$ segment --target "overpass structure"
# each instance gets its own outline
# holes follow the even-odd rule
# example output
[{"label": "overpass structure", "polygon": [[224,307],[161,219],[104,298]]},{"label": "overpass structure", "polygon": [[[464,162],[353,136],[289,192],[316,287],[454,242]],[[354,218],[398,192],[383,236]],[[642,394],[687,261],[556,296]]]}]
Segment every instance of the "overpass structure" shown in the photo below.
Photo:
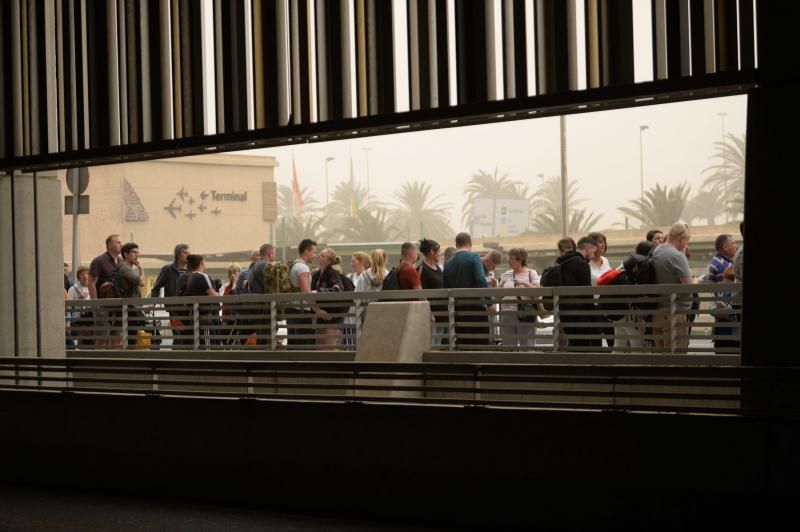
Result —
[{"label": "overpass structure", "polygon": [[[776,2],[723,0],[651,2],[652,80],[635,84],[633,1],[413,1],[91,2],[80,0],[11,0],[0,4],[0,58],[8,66],[0,80],[0,346],[3,377],[0,447],[11,463],[0,471],[1,482],[99,489],[310,510],[361,512],[480,526],[528,524],[598,526],[746,521],[763,526],[770,516],[786,514],[798,469],[797,363],[788,337],[790,313],[775,310],[774,252],[786,248],[786,217],[795,207],[785,189],[797,140],[794,124],[784,118],[798,95],[798,55],[791,53],[797,18]],[[426,367],[368,367],[349,362],[350,377],[325,366],[297,366],[303,375],[284,373],[272,363],[214,367],[211,362],[186,361],[169,366],[146,358],[100,360],[65,356],[61,277],[61,196],[53,171],[65,168],[552,116],[728,95],[748,95],[747,168],[745,191],[748,279],[743,288],[740,368],[625,370],[592,363],[586,371],[549,364],[507,372],[476,363],[459,366],[452,392],[480,398],[440,404],[368,400],[386,387],[361,381],[423,381],[423,386],[394,384],[390,392],[430,392]],[[518,397],[548,396],[554,383],[589,386],[595,407],[493,405],[481,389],[496,391],[508,376]],[[313,379],[341,378],[354,396],[330,402],[278,395],[260,400],[262,373],[278,372],[279,388],[318,388]],[[718,412],[662,407],[630,412],[614,405],[710,398],[699,382],[716,389],[724,407]],[[188,392],[216,381],[240,390],[231,395]],[[398,62],[395,43],[408,52],[409,64]],[[676,390],[651,389],[670,378]],[[128,391],[124,381],[150,388]],[[153,393],[163,380],[167,394]]]}]

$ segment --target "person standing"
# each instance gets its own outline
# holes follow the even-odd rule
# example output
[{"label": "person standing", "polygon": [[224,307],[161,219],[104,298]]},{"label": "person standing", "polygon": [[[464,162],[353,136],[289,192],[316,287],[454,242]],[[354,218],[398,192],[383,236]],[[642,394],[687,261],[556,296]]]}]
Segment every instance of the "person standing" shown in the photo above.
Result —
[{"label": "person standing", "polygon": [[[438,265],[441,259],[441,248],[438,242],[424,238],[420,241],[419,250],[423,256],[423,260],[417,270],[419,275],[422,289],[427,290],[442,289],[444,285],[442,268]],[[432,345],[442,345],[448,343],[447,333],[448,329],[447,299],[429,299],[434,325],[432,333]]]},{"label": "person standing", "polygon": [[417,252],[416,246],[410,242],[404,242],[401,247],[401,261],[398,267],[398,281],[400,290],[422,290],[420,276],[416,268]]},{"label": "person standing", "polygon": [[[488,288],[486,277],[483,264],[478,254],[471,251],[472,247],[471,237],[466,231],[455,235],[456,253],[447,262],[443,271],[443,282],[445,288]],[[488,345],[489,322],[485,303],[472,303],[466,304],[460,303],[455,305],[455,314],[456,322],[478,324],[474,326],[456,325],[456,345],[470,344],[477,345]],[[465,338],[469,334],[483,334],[485,338]]]},{"label": "person standing", "polygon": [[[113,297],[113,291],[111,285],[111,277],[115,269],[122,261],[120,254],[122,245],[121,237],[117,234],[112,234],[105,239],[106,251],[92,260],[89,267],[89,290],[91,299],[109,298]],[[111,313],[98,309],[95,313],[95,326],[99,328],[96,332],[96,346],[102,346],[107,345],[112,337],[113,323]]]},{"label": "person standing", "polygon": [[371,267],[364,272],[356,284],[355,289],[356,292],[374,292],[381,291],[383,282],[385,278],[389,273],[385,266],[387,261],[386,252],[382,249],[378,248],[373,250],[371,256]]},{"label": "person standing", "polygon": [[[82,328],[91,324],[91,314],[90,310],[72,311],[69,316],[70,332],[70,336],[77,339],[77,343],[78,347],[86,346],[85,341],[80,340],[79,337],[88,335],[91,331],[82,330]],[[89,269],[85,266],[80,266],[77,271],[75,278],[75,284],[70,287],[67,294],[67,300],[89,300],[91,297],[89,289]]]},{"label": "person standing", "polygon": [[[521,307],[520,303],[526,299],[515,296],[508,296],[503,298],[501,305],[501,335],[504,346],[509,346],[516,350],[523,348],[533,349],[535,344],[536,324],[536,313],[532,316],[520,315]],[[527,266],[527,251],[522,248],[514,248],[508,251],[508,263],[511,268],[502,274],[499,283],[499,288],[539,288],[539,273]]]},{"label": "person standing", "polygon": [[[656,284],[698,284],[698,279],[693,277],[685,251],[691,235],[688,224],[679,222],[672,225],[667,236],[666,242],[654,249],[652,256],[652,264],[655,274]],[[689,326],[686,311],[690,310],[692,305],[691,300],[684,295],[678,295],[676,299],[676,310],[683,311],[675,314],[674,318],[676,331],[673,337],[671,325],[673,317],[669,314],[669,302],[660,304],[661,312],[653,317],[652,329],[655,336],[655,347],[667,352],[684,353],[688,352],[689,338]]]},{"label": "person standing", "polygon": [[[561,286],[591,286],[591,274],[589,262],[596,252],[596,242],[590,237],[586,236],[578,240],[576,250],[569,251],[556,259],[556,263],[561,266]],[[587,349],[571,349],[574,348],[598,348],[602,345],[599,336],[601,332],[598,328],[584,325],[595,321],[594,316],[562,314],[559,319],[565,324],[564,331],[567,336],[569,350],[582,351],[587,351]],[[596,306],[593,300],[586,302],[586,296],[562,296],[562,302],[560,306],[561,311],[595,310]],[[588,335],[597,336],[597,338],[569,338],[575,335]],[[569,322],[582,325],[580,326],[568,326]]]},{"label": "person standing", "polygon": [[[612,269],[608,260],[605,256],[607,249],[607,240],[604,234],[597,232],[593,232],[587,235],[596,242],[596,250],[589,262],[592,286],[597,286],[597,280],[605,273]],[[615,343],[614,340],[614,327],[608,326],[609,320],[605,315],[596,316],[598,324],[602,329],[603,336],[606,340],[608,347],[613,348]]]},{"label": "person standing", "polygon": [[[173,255],[173,262],[162,267],[150,292],[150,298],[159,297],[163,293],[164,298],[173,298],[179,296],[179,280],[186,272],[190,248],[188,244],[180,243],[174,246]],[[165,304],[164,308],[170,317],[170,324],[173,340],[173,345],[179,345],[189,340],[180,337],[183,324],[183,320],[187,315],[186,309],[179,305],[171,305]]]},{"label": "person standing", "polygon": [[[324,293],[336,293],[345,291],[340,273],[335,268],[341,264],[341,258],[331,248],[326,248],[319,255],[317,259],[320,268],[311,276],[311,288],[313,292]],[[325,327],[316,329],[316,344],[322,346],[335,346],[338,342],[338,330],[336,325],[345,323],[343,316],[332,317],[324,322]],[[339,313],[340,309],[333,309],[329,307],[328,313]]]},{"label": "person standing", "polygon": [[[135,243],[127,243],[121,247],[122,262],[119,267],[116,276],[117,290],[121,298],[140,298],[142,289],[146,282],[144,270],[139,260],[139,246]],[[130,346],[135,343],[137,332],[144,329],[144,313],[138,309],[131,309],[128,313],[128,337],[127,342]],[[114,343],[124,340],[121,336],[115,339]]]},{"label": "person standing", "polygon": [[[737,251],[737,243],[732,234],[720,234],[715,241],[715,248],[716,252],[708,267],[708,281],[714,283],[720,283],[725,281],[725,273],[733,270],[733,261]],[[711,304],[715,310],[714,321],[718,325],[712,328],[712,336],[732,336],[734,331],[730,325],[733,320],[729,313],[733,309],[731,292],[716,293],[719,298]],[[715,338],[713,341],[716,353],[720,353],[725,348],[734,348],[739,347],[739,342],[728,338]]]},{"label": "person standing", "polygon": [[[330,321],[330,315],[315,304],[307,304],[297,301],[297,308],[286,308],[287,312],[292,314],[286,318],[288,338],[287,345],[294,346],[315,345],[313,334],[313,318],[315,314],[324,321]],[[316,259],[316,242],[310,239],[303,239],[298,246],[298,256],[295,260],[289,272],[289,278],[291,286],[296,292],[304,294],[312,293],[310,269],[308,265]],[[298,338],[299,335],[309,336],[309,338]]]}]

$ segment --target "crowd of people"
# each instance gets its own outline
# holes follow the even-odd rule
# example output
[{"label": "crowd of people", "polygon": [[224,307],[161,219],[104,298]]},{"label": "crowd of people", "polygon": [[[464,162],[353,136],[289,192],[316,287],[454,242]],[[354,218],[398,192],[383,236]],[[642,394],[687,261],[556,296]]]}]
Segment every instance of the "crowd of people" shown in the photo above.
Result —
[{"label": "crowd of people", "polygon": [[[604,234],[595,231],[576,241],[567,237],[557,241],[558,256],[553,266],[540,273],[528,265],[528,252],[522,248],[511,248],[505,256],[510,269],[499,275],[496,271],[505,257],[497,249],[481,255],[473,251],[469,233],[457,233],[453,246],[443,250],[438,242],[428,239],[401,245],[399,264],[391,268],[384,249],[352,253],[349,274],[343,271],[341,257],[329,246],[319,251],[314,239],[301,240],[293,261],[276,261],[276,247],[267,243],[252,251],[249,265],[229,264],[226,283],[208,277],[204,256],[192,254],[187,243],[174,246],[174,261],[162,267],[150,291],[149,297],[212,296],[283,293],[375,292],[385,290],[420,290],[450,288],[536,288],[542,286],[587,286],[620,283],[686,284],[743,280],[743,248],[730,233],[717,236],[715,243],[716,252],[704,277],[694,277],[688,263],[690,230],[686,223],[675,223],[665,232],[651,229],[623,263],[613,268],[606,256],[608,245]],[[680,312],[673,316],[659,311],[646,318],[640,313],[564,313],[560,347],[577,350],[632,350],[648,346],[646,336],[654,339],[651,346],[673,352],[687,352],[693,300],[689,295],[678,295],[676,304]],[[508,293],[491,310],[483,298],[456,299],[456,344],[478,346],[501,342],[505,348],[530,350],[535,344],[538,318],[548,312],[540,300]],[[106,251],[78,270],[71,284],[65,263],[65,299],[75,300],[103,298],[140,298],[147,283],[136,243],[123,243],[116,233],[106,239]],[[289,346],[330,346],[352,342],[355,323],[349,301],[339,305],[297,300],[286,320]],[[232,343],[268,344],[269,304],[242,312],[224,303],[204,312],[203,322],[232,326],[230,336]],[[82,311],[67,317],[72,326],[91,323],[95,345],[120,345],[120,314]],[[721,348],[738,347],[738,341],[724,338],[735,333],[736,312],[723,312],[737,306],[731,293],[720,293],[714,304],[721,312],[715,312],[715,346]],[[195,332],[186,307],[178,302],[163,305],[170,318],[174,345],[192,345]],[[447,343],[449,338],[446,300],[431,299],[433,340],[437,344]],[[603,307],[591,298],[564,298],[562,310],[597,310]],[[146,316],[137,312],[129,316],[129,333],[145,328]],[[650,276],[645,282],[638,277],[645,268]]]}]

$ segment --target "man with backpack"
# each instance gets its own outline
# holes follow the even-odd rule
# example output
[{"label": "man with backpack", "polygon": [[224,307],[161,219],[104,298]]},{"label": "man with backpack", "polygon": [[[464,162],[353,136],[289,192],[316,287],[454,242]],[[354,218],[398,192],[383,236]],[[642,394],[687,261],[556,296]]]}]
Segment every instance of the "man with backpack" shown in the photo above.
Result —
[{"label": "man with backpack", "polygon": [[[141,298],[141,289],[146,283],[144,271],[139,261],[139,249],[136,243],[127,243],[121,247],[122,262],[114,268],[108,282],[111,286],[112,296],[116,298]],[[138,331],[143,328],[144,324],[143,320],[144,316],[141,310],[132,309],[128,313],[128,335],[136,335]],[[112,345],[121,345],[121,321],[115,320],[114,338],[110,341]],[[121,317],[121,312],[115,313],[116,317]]]},{"label": "man with backpack", "polygon": [[[265,288],[265,267],[275,261],[275,248],[272,244],[265,243],[260,246],[259,251],[259,258],[251,264],[247,279],[244,284],[246,293],[254,295],[258,295],[272,293]],[[256,345],[266,345],[268,332],[267,328],[270,323],[270,307],[268,302],[262,312],[256,309],[245,309],[244,314],[255,313],[263,314],[263,317],[247,320],[247,324],[253,325],[253,329],[246,331],[248,335],[254,333],[261,337],[256,339]]]},{"label": "man with backpack", "polygon": [[[596,251],[596,242],[588,236],[580,239],[577,243],[577,249],[568,251],[557,258],[555,266],[547,269],[543,272],[540,281],[541,286],[592,286],[589,261]],[[571,323],[582,324],[578,327],[573,327],[564,326],[564,331],[567,337],[568,348],[601,348],[601,329],[594,327],[582,326],[595,321],[595,316],[581,315],[561,314],[560,321],[564,323]],[[563,296],[559,311],[595,310],[596,306],[591,296]],[[575,335],[593,335],[597,338],[569,338]],[[575,351],[587,351],[587,349],[567,349]]]},{"label": "man with backpack", "polygon": [[382,286],[382,290],[421,290],[422,288],[420,276],[416,268],[417,252],[416,246],[410,242],[404,242],[401,247],[401,263],[387,275]]},{"label": "man with backpack", "polygon": [[[114,296],[109,281],[112,273],[122,260],[120,254],[122,243],[120,235],[112,234],[105,239],[106,251],[92,260],[89,269],[89,282],[88,287],[91,299],[110,298]],[[105,346],[112,335],[110,315],[99,309],[94,312],[94,325],[105,328],[96,331],[96,346]]]}]

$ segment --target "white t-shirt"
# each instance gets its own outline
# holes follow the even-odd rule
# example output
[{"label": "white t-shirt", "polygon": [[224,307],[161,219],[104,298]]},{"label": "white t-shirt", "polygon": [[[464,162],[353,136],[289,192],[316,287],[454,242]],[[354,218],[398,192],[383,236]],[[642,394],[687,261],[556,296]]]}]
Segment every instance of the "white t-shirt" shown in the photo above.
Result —
[{"label": "white t-shirt", "polygon": [[597,279],[602,276],[606,272],[612,269],[607,258],[604,256],[602,256],[600,265],[595,264],[593,260],[589,260],[591,278],[591,282],[592,286],[597,286]]},{"label": "white t-shirt", "polygon": [[[512,268],[503,273],[498,284],[498,288],[515,288],[515,282],[524,282],[536,285],[540,284],[540,275],[533,269],[528,267],[527,272],[514,273]],[[503,302],[501,306],[501,310],[515,311],[517,308],[518,301],[516,296],[508,296],[503,298]]]},{"label": "white t-shirt", "polygon": [[[310,269],[306,263],[299,259],[297,259],[293,264],[290,270],[289,274],[289,278],[291,286],[295,288],[299,289],[299,276],[304,273],[310,273]],[[309,307],[302,307],[303,310],[309,310]],[[296,303],[299,304],[302,302],[298,300]],[[309,279],[309,286],[310,284],[310,277]]]}]

